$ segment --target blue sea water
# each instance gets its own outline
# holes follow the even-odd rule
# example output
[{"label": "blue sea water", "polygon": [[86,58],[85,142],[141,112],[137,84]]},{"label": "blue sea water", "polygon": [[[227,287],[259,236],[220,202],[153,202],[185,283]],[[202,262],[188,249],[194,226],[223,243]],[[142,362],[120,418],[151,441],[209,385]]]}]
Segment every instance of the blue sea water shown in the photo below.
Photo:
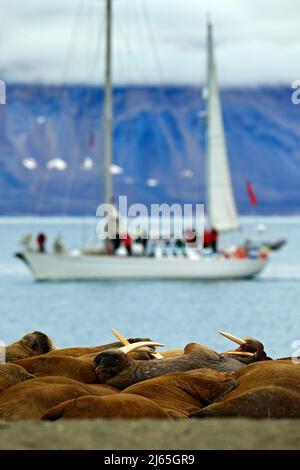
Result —
[{"label": "blue sea water", "polygon": [[252,232],[257,222],[265,222],[268,227],[267,238],[288,238],[288,245],[281,251],[273,255],[265,272],[256,280],[220,282],[182,282],[178,281],[162,282],[122,282],[34,283],[25,266],[12,255],[18,248],[18,242],[22,234],[29,232],[36,233],[41,230],[46,232],[50,243],[58,232],[63,233],[66,245],[73,246],[94,241],[96,222],[90,219],[72,218],[0,218],[0,295],[1,301],[0,326],[0,340],[8,343],[33,330],[40,330],[50,335],[59,347],[93,345],[110,342],[113,338],[109,328],[114,327],[128,337],[149,337],[162,342],[169,348],[184,346],[189,342],[199,342],[220,351],[231,348],[231,344],[218,334],[218,330],[225,330],[242,337],[247,336],[256,337],[264,343],[269,355],[275,357],[291,355],[293,341],[300,339],[299,318],[300,276],[300,217],[265,217],[259,219],[243,218],[243,237]]}]

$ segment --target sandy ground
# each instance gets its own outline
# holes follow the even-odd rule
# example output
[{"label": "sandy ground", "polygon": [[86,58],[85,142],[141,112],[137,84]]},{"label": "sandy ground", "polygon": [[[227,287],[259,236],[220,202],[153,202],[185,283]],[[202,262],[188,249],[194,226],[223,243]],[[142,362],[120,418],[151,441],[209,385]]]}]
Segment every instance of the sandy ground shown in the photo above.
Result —
[{"label": "sandy ground", "polygon": [[278,420],[258,421],[242,419],[221,420],[217,419],[210,420],[168,421],[152,421],[148,420],[132,421],[114,421],[104,420],[72,421],[68,420],[56,422],[24,422],[10,423],[0,422],[0,449],[70,449],[135,450],[143,449],[148,450],[170,450],[174,449],[191,450],[214,449],[224,450],[235,449],[239,450],[254,449],[300,449],[300,420]]}]

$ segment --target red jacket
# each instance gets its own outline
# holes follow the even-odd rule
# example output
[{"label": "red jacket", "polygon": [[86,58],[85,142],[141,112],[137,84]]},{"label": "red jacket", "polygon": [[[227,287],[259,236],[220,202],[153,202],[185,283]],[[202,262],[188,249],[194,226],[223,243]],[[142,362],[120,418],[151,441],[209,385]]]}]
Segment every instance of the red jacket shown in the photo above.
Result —
[{"label": "red jacket", "polygon": [[126,234],[124,237],[123,242],[124,240],[124,244],[126,247],[130,247],[132,243],[132,239],[129,234]]},{"label": "red jacket", "polygon": [[211,242],[216,242],[218,239],[218,233],[217,231],[213,229],[214,230],[211,230],[210,234],[210,238]]},{"label": "red jacket", "polygon": [[212,240],[211,239],[211,235],[210,231],[206,230],[204,232],[204,240],[203,238],[204,245],[208,246],[210,245]]}]

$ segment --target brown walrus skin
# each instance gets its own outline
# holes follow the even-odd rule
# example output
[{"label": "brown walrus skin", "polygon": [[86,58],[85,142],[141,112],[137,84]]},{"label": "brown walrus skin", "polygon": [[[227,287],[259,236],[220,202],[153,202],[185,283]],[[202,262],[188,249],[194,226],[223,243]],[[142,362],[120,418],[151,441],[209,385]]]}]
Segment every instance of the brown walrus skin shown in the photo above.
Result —
[{"label": "brown walrus skin", "polygon": [[101,397],[102,396],[115,394],[119,392],[110,387],[101,385],[87,385],[69,378],[52,376],[54,377],[45,377],[35,378],[12,386],[0,394],[0,420],[14,421],[19,420],[29,420],[40,419],[50,408],[68,400],[80,397],[90,395]]},{"label": "brown walrus skin", "polygon": [[170,419],[168,413],[151,400],[138,395],[128,394],[122,394],[118,394],[99,397],[93,396],[85,396],[67,401],[57,406],[50,409],[43,415],[42,419],[55,420],[62,418],[83,419],[103,418],[116,419],[143,419],[147,418],[156,419]]},{"label": "brown walrus skin", "polygon": [[196,371],[171,373],[142,382],[138,383],[127,388],[120,394],[130,393],[150,399],[163,408],[168,414],[174,418],[188,418],[191,413],[197,411],[214,402],[237,387],[238,383],[234,376],[234,373],[220,372],[210,369],[201,369]]},{"label": "brown walrus skin", "polygon": [[239,384],[234,390],[226,395],[215,403],[190,416],[199,418],[218,417],[231,417],[266,418],[300,418],[300,366],[287,361],[274,360],[272,361],[259,362],[248,366],[235,374]]},{"label": "brown walrus skin", "polygon": [[38,377],[59,376],[69,378],[88,384],[94,384],[98,382],[94,369],[92,365],[92,361],[89,362],[81,360],[80,358],[72,357],[41,355],[41,356],[18,360],[14,363],[21,366],[30,373]]},{"label": "brown walrus skin", "polygon": [[29,380],[35,377],[27,371],[22,367],[18,365],[10,363],[0,364],[0,393],[15,385],[24,381]]}]

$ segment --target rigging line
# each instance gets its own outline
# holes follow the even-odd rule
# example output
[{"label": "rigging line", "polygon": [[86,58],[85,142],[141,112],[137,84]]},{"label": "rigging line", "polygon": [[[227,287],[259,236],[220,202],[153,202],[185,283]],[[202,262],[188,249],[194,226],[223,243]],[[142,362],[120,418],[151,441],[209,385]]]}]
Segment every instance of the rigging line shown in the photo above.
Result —
[{"label": "rigging line", "polygon": [[[36,209],[39,213],[44,211],[44,200],[46,195],[47,187],[49,181],[51,170],[45,168],[42,174],[42,177],[40,183],[40,187],[38,204],[36,205]],[[57,90],[57,93],[60,88],[60,93],[62,96],[62,104],[65,100],[64,93],[64,88],[63,86],[67,68],[67,66],[70,60],[70,45],[67,51],[67,55],[64,61],[62,71],[62,82],[53,88]],[[82,0],[78,0],[76,7],[78,7],[74,9],[73,23],[72,30],[71,28],[70,44],[72,44],[71,40],[75,35],[74,31],[75,29],[75,24],[79,19],[80,15],[80,8]],[[53,129],[49,128],[47,130],[48,138],[50,141],[50,148],[54,154],[56,147],[57,141],[53,133]],[[45,124],[49,126],[49,122]],[[51,155],[53,157],[57,155]],[[44,163],[47,164],[46,160]]]},{"label": "rigging line", "polygon": [[[97,87],[95,88],[92,84],[94,75],[96,79],[99,73],[99,80],[97,80],[98,84],[100,80],[100,63],[101,52],[103,31],[97,10],[97,15],[93,14],[93,9],[96,5],[90,3],[90,0],[88,0],[89,4],[91,7],[90,11],[88,12],[86,26],[84,29],[86,36],[86,47],[85,51],[87,78],[88,83],[84,91],[84,98],[81,107],[81,114],[83,117],[86,113],[89,117],[89,111],[92,111],[91,106],[95,98],[95,92],[97,98]],[[84,215],[90,214],[91,205],[90,204],[93,199],[95,202],[95,208],[99,202],[99,186],[101,183],[101,179],[97,180],[94,173],[98,168],[94,159],[94,166],[90,173],[91,173],[91,191],[87,190],[87,200],[81,204],[81,209]],[[87,142],[83,141],[82,143],[83,147],[79,144],[78,153],[78,157],[83,157],[83,150],[86,157],[86,146]],[[87,122],[89,127],[88,130],[90,135],[92,123],[96,120],[93,112],[92,118],[88,117]],[[72,182],[74,178],[74,171],[71,175]],[[95,44],[94,51],[92,49],[92,44]],[[94,153],[89,149],[89,153]],[[68,193],[70,192],[70,188],[68,188]],[[93,40],[96,36],[97,40]],[[95,195],[91,198],[91,194]],[[86,134],[86,139],[89,137]]]},{"label": "rigging line", "polygon": [[[95,206],[97,207],[100,201],[101,189],[101,172],[98,173],[98,168],[100,171],[100,165],[101,147],[99,143],[102,131],[100,127],[102,119],[100,111],[101,111],[102,105],[99,98],[97,105],[99,109],[99,113],[97,113],[97,118],[92,111],[91,106],[93,99],[97,99],[98,95],[98,90],[101,91],[100,86],[101,79],[104,74],[104,69],[102,57],[104,57],[104,51],[102,54],[102,50],[104,42],[104,31],[103,22],[100,21],[97,15],[95,15],[95,25],[94,34],[97,39],[95,42],[95,46],[92,59],[91,76],[91,81],[95,83],[95,88],[91,85],[88,104],[92,116],[89,120],[89,125],[93,127],[90,131],[92,131],[96,137],[96,142],[93,150],[89,149],[89,153],[92,153],[94,165],[91,173],[94,171],[99,176],[92,179],[93,185],[91,192],[91,200],[95,201]],[[89,212],[84,214],[86,215],[90,213]],[[94,129],[96,124],[96,130]]]},{"label": "rigging line", "polygon": [[[100,52],[103,42],[103,30],[99,16],[98,7],[98,3],[96,14],[94,14],[94,8],[96,8],[96,1],[92,5],[91,0],[87,0],[90,5],[90,11],[88,12],[87,31],[86,29],[87,36],[85,57],[87,58],[86,71],[87,69],[87,82],[90,84],[94,84],[98,85],[99,83],[98,75],[99,59],[101,56]],[[95,82],[92,80],[95,79]],[[97,40],[93,39],[97,38]]]},{"label": "rigging line", "polygon": [[94,3],[89,0],[88,0],[88,4],[89,8],[87,10],[87,14],[86,29],[85,33],[86,39],[84,57],[85,55],[86,65],[85,69],[87,76],[86,80],[89,84],[90,78],[91,67],[92,47],[92,42],[91,40],[94,36],[94,20],[93,22],[94,17],[93,13]]},{"label": "rigging line", "polygon": [[158,84],[159,89],[162,100],[167,107],[169,107],[170,103],[165,91],[164,85],[165,81],[163,69],[159,54],[159,50],[154,31],[152,25],[150,16],[147,4],[147,0],[143,0],[142,2],[139,2],[141,9],[142,14],[144,18],[148,33],[149,40],[153,54],[154,59],[156,63],[159,79]]},{"label": "rigging line", "polygon": [[[83,154],[82,153],[82,143],[80,139],[75,139],[75,145],[73,147],[73,151],[72,156],[75,158],[69,158],[70,169],[66,180],[65,195],[64,201],[61,207],[62,213],[66,213],[68,209],[71,191],[74,187],[74,183],[76,183],[76,174],[81,171],[80,166]],[[81,24],[82,28],[82,36],[86,36],[85,47],[81,47],[85,60],[85,70],[89,71],[91,36],[92,32],[91,23],[92,14],[91,14],[93,6],[90,2],[90,0],[84,0],[89,2],[84,5],[83,11],[80,16],[87,19]],[[89,91],[88,87],[83,89],[84,97],[82,103],[80,103],[81,111],[81,117],[83,114],[85,109],[87,109],[87,104],[89,100]],[[77,122],[73,119],[73,128],[76,126]],[[84,41],[82,41],[82,45],[84,46]],[[80,120],[77,124],[80,125]]]},{"label": "rigging line", "polygon": [[159,83],[162,83],[161,84],[165,82],[164,77],[164,75],[162,65],[159,55],[158,47],[153,29],[149,13],[147,4],[147,0],[143,0],[142,2],[139,2],[148,32],[150,43],[152,47],[153,55],[157,65],[157,69],[159,76]]},{"label": "rigging line", "polygon": [[165,104],[169,105],[169,102],[166,96],[165,91],[162,85],[165,83],[164,75],[162,65],[159,54],[159,50],[154,32],[151,21],[150,16],[147,5],[147,1],[143,0],[142,2],[139,1],[138,3],[140,6],[142,14],[146,27],[150,44],[157,70],[158,74],[158,83],[160,94],[162,99]]},{"label": "rigging line", "polygon": [[[115,17],[115,22],[114,20],[115,26],[117,22],[117,27],[119,34],[121,31],[122,36],[126,39],[123,42],[128,49],[129,47],[130,53],[136,60],[136,58],[134,54],[133,55],[130,46],[128,46],[128,42],[126,36],[126,34],[124,34],[124,29],[123,24],[120,28],[119,26],[120,22],[116,14]],[[101,43],[102,41],[99,44],[98,51],[96,48],[95,52],[97,56],[97,60],[99,56],[100,58],[100,49],[102,45]],[[98,185],[95,184],[95,197],[98,193]],[[97,66],[98,68],[98,65],[96,59],[94,64],[95,68]],[[103,34],[103,29],[102,27],[99,33]],[[94,198],[99,200],[99,196],[97,199],[96,197]],[[100,27],[100,23],[99,21],[99,25]],[[125,66],[124,69],[125,71]]]},{"label": "rigging line", "polygon": [[[115,13],[115,18],[114,22],[115,24],[115,28],[117,29],[120,36],[123,40],[123,44],[133,62],[134,62],[136,70],[137,70],[139,74],[142,79],[142,81],[147,82],[147,78],[145,74],[144,69],[142,65],[138,59],[136,54],[129,39],[131,35],[129,34],[128,29],[125,25],[121,23],[119,17]],[[119,121],[118,116],[115,116],[115,121],[114,119],[115,124]],[[130,186],[130,190],[132,193],[132,189]],[[125,113],[128,114],[127,110]],[[135,185],[136,187],[136,182]]]},{"label": "rigging line", "polygon": [[[46,167],[48,157],[47,154],[43,162],[39,161],[39,164],[44,164],[45,166],[41,171],[41,176],[38,181],[36,185],[36,192],[38,193],[38,197],[37,201],[35,205],[35,211],[39,214],[43,214],[44,210],[44,200],[46,196],[47,186],[49,178],[49,172]],[[47,148],[54,148],[53,143],[53,137],[52,130],[49,124],[48,119],[44,125],[47,126],[45,130],[45,134],[46,140],[45,144],[47,145]],[[47,89],[52,88],[48,86]],[[44,93],[47,94],[47,91]]]},{"label": "rigging line", "polygon": [[[170,103],[167,97],[165,89],[163,85],[165,82],[163,70],[162,65],[159,54],[159,50],[156,39],[154,31],[152,25],[147,3],[147,0],[143,0],[142,2],[139,2],[146,26],[148,33],[149,40],[153,54],[154,60],[155,60],[158,74],[159,82],[158,81],[159,93],[162,101],[166,107],[166,109],[170,108]],[[161,116],[159,116],[159,121],[161,126],[165,132],[165,134],[168,138],[169,145],[172,150],[172,154],[179,154],[169,129]],[[184,169],[179,167],[182,165],[176,165],[176,172],[180,174]],[[182,186],[183,185],[179,184],[180,199],[182,194]],[[181,159],[178,159],[179,164]]]},{"label": "rigging line", "polygon": [[74,9],[74,14],[72,22],[71,35],[70,33],[69,43],[67,47],[67,51],[62,70],[62,80],[61,85],[63,86],[66,82],[67,75],[71,60],[72,60],[73,46],[74,46],[75,38],[78,37],[77,32],[79,28],[81,17],[82,19],[82,6],[84,2],[84,0],[77,0],[77,4],[75,8]]},{"label": "rigging line", "polygon": [[[161,60],[160,61],[159,51],[156,39],[152,25],[147,3],[147,0],[145,0],[139,5],[141,5],[145,20],[146,25],[148,29],[150,41],[151,41],[152,45],[153,54],[155,58],[157,65],[157,69],[159,73],[160,77],[160,82],[164,82],[164,75]],[[159,85],[161,97],[167,108],[170,107],[170,102],[166,93],[165,87],[160,84]],[[177,165],[177,170],[179,170],[180,175],[184,169],[183,166],[180,170]],[[186,155],[188,162],[189,160],[188,155],[194,153],[189,151]],[[173,146],[173,150],[178,154],[177,149]],[[190,147],[189,143],[187,140],[188,147]],[[185,135],[182,128],[183,136]],[[192,165],[193,169],[194,171],[194,165]],[[170,131],[167,129],[168,133]],[[195,182],[195,177],[194,180]]]},{"label": "rigging line", "polygon": [[115,23],[116,27],[119,26],[118,29],[119,32],[124,41],[124,44],[127,48],[129,54],[134,60],[136,67],[139,72],[142,79],[146,82],[147,82],[147,78],[144,71],[142,66],[137,59],[136,55],[128,41],[128,38],[125,31],[124,25],[121,25],[117,16],[115,14]]},{"label": "rigging line", "polygon": [[[95,33],[93,18],[97,19],[93,14],[92,9],[94,5],[92,5],[91,0],[88,0],[88,4],[91,8],[86,15],[87,21],[82,25],[84,33],[81,35],[85,34],[85,48],[82,48],[82,54],[85,60],[85,64],[84,69],[86,73],[86,77],[83,81],[83,87],[86,83],[86,87],[84,90],[84,98],[80,108],[82,116],[85,110],[87,109],[91,99],[89,93],[92,89],[91,83],[92,83],[91,77],[93,72],[94,66],[94,57],[92,57],[92,46]],[[83,43],[84,46],[84,40]]]},{"label": "rigging line", "polygon": [[[89,17],[89,28],[86,32],[88,33],[87,38],[87,44],[91,45],[95,43],[95,48],[89,56],[90,62],[87,70],[91,71],[90,77],[93,82],[93,77],[97,78],[97,82],[100,83],[100,77],[101,63],[100,58],[104,56],[101,53],[103,42],[103,34],[104,30],[99,19],[99,15],[90,14]],[[100,153],[98,159],[95,159],[95,150],[99,154],[99,145],[97,145],[98,148],[91,150],[89,147],[89,155],[92,154],[94,164],[92,169],[89,173],[91,182],[87,191],[87,197],[85,203],[82,204],[82,210],[85,215],[91,215],[91,204],[94,204],[93,209],[93,215],[100,201],[101,187],[101,173],[99,170],[99,178],[96,177],[96,174],[100,168],[100,164],[97,163],[100,159]],[[90,83],[85,91],[85,98],[83,102],[82,111],[83,116],[86,112],[88,119],[87,119],[89,135],[92,130],[94,131],[95,123],[96,120],[92,102],[99,101],[99,111],[97,119],[97,129],[99,125],[99,132],[95,132],[99,141],[101,133],[100,129],[101,117],[100,113],[101,109],[101,104],[97,96],[97,91],[100,86],[95,87]],[[84,142],[84,152],[86,152],[86,142]],[[92,47],[89,47],[89,51],[91,51]],[[82,156],[82,146],[80,150]]]},{"label": "rigging line", "polygon": [[[100,60],[102,47],[104,42],[104,29],[101,24],[97,17],[96,18],[96,26],[95,31],[96,31],[95,35],[98,39],[96,42],[95,51],[94,49],[93,65],[91,71],[91,76],[96,78],[95,79],[95,84],[98,88],[99,87],[101,69],[100,66],[104,62]],[[103,76],[104,74],[104,66],[103,68]],[[98,77],[99,78],[97,81],[96,77]]]},{"label": "rigging line", "polygon": [[[98,69],[100,69],[101,45],[102,47],[103,39],[102,34],[103,30],[96,14],[94,16],[92,8],[88,16],[88,26],[86,40],[86,45],[87,47],[85,56],[88,60],[86,64],[87,78],[86,76],[87,84],[87,92],[84,99],[82,107],[82,111],[86,110],[89,111],[92,98],[94,95],[94,86],[98,87],[100,79],[100,73]],[[95,43],[94,50],[92,46]]]},{"label": "rigging line", "polygon": [[[50,175],[50,170],[48,170],[46,165],[47,161],[44,161],[45,165],[45,167],[42,171],[42,178],[40,179],[39,190],[37,191],[39,196],[37,202],[35,206],[35,209],[38,214],[43,215],[44,213],[44,201],[46,198],[47,194],[47,185],[49,181]],[[50,128],[48,128],[47,136],[50,147],[53,147],[53,135]]]},{"label": "rigging line", "polygon": [[[128,67],[128,61],[126,55],[126,48],[131,42],[130,31],[129,27],[124,34],[124,39],[121,44],[119,40],[119,49],[118,46],[118,40],[113,40],[113,44],[114,52],[118,47],[118,51],[117,55],[118,59],[117,66],[118,70],[116,72],[116,67],[114,67],[114,71],[116,76],[124,77],[128,76],[127,77],[126,81],[130,83],[131,82],[132,72],[131,67]],[[120,21],[118,15],[118,11],[116,8],[116,13],[114,16],[114,23],[118,25]],[[128,9],[127,11],[127,15],[125,19],[125,11],[123,15],[125,24],[128,23]],[[120,32],[120,28],[114,28],[113,34],[117,31]],[[114,34],[114,39],[117,39],[117,35]],[[125,30],[124,25],[122,25],[123,30]],[[130,2],[126,4],[128,6]],[[117,48],[114,47],[117,45]],[[115,54],[112,55],[115,57]],[[115,66],[115,60],[114,63]],[[123,83],[120,84],[123,85]],[[117,17],[117,22],[116,20]]]},{"label": "rigging line", "polygon": [[[121,126],[125,124],[126,134],[125,136],[126,142],[126,149],[125,153],[123,147],[116,148],[116,158],[115,163],[118,163],[124,170],[122,177],[114,176],[114,187],[116,196],[121,191],[127,196],[129,201],[132,199],[133,184],[126,184],[124,177],[125,178],[131,177],[133,164],[132,159],[127,157],[133,155],[132,148],[132,139],[130,136],[130,124],[132,119],[132,115],[130,110],[132,99],[131,100],[132,92],[128,91],[124,88],[121,98],[125,101],[126,105],[122,111],[116,105],[114,120],[115,128],[116,130],[119,124]],[[124,38],[126,34],[126,38],[123,42],[118,55],[119,76],[125,77],[127,72],[127,81],[130,85],[134,76],[134,70],[132,74],[132,67],[128,67],[128,48],[132,52],[131,47],[132,29],[130,21],[131,15],[131,2],[127,2],[125,14],[123,16],[126,27],[123,24]],[[134,54],[130,55],[135,58]],[[129,133],[129,138],[126,138]],[[116,104],[118,100],[115,100]]]},{"label": "rigging line", "polygon": [[[122,66],[122,73],[124,70],[124,75],[131,73],[127,77],[127,82],[131,84],[134,79],[134,75],[132,72],[132,68],[128,66],[128,57],[126,57],[126,51],[125,49],[129,50],[130,55],[134,58],[135,61],[138,66],[139,72],[143,80],[147,77],[144,74],[144,72],[140,73],[143,68],[142,64],[137,61],[137,57],[133,51],[132,44],[132,34],[133,30],[132,26],[132,22],[131,20],[133,16],[132,13],[132,2],[128,1],[126,4],[127,9],[125,11],[123,16],[124,20],[123,29],[125,32],[124,37],[125,39],[123,43],[122,54],[123,52],[122,61],[123,61]],[[126,34],[126,39],[125,37]]]}]

